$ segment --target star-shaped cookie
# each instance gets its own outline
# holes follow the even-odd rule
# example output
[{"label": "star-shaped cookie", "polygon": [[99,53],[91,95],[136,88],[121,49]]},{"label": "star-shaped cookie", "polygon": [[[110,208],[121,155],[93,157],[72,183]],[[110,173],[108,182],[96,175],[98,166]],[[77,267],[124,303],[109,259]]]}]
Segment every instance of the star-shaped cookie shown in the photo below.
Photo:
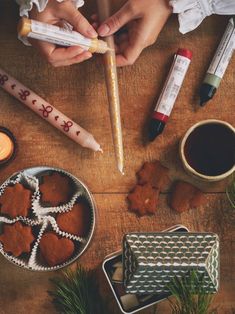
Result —
[{"label": "star-shaped cookie", "polygon": [[191,184],[183,181],[178,181],[174,186],[170,204],[171,208],[181,213],[182,212],[186,211],[192,208],[196,208],[204,204],[206,200],[204,193],[200,190]]},{"label": "star-shaped cookie", "polygon": [[0,211],[2,214],[6,214],[10,216],[12,218],[14,218],[18,216],[24,216],[24,217],[28,216],[30,207],[31,207],[31,202],[32,192],[21,184],[19,183],[18,183],[13,186],[8,186],[0,197]]},{"label": "star-shaped cookie", "polygon": [[130,203],[129,210],[134,211],[141,216],[145,215],[146,214],[154,214],[156,210],[158,202],[159,193],[159,189],[156,189],[151,186],[152,185],[148,183],[144,185],[136,185],[135,189],[130,193],[127,197]]},{"label": "star-shaped cookie", "polygon": [[3,228],[3,232],[0,236],[0,241],[3,245],[4,251],[9,252],[7,253],[12,253],[13,256],[17,257],[21,255],[23,253],[29,253],[31,249],[31,244],[35,239],[32,233],[32,228],[29,226],[25,226],[19,221],[11,225],[9,224],[4,224]]},{"label": "star-shaped cookie", "polygon": [[43,183],[41,183],[39,187],[40,191],[42,194],[42,202],[48,203],[52,206],[57,206],[61,204],[67,203],[71,197],[73,190],[71,179],[65,176],[58,173],[54,173],[52,174],[43,176],[42,181],[43,179]]}]

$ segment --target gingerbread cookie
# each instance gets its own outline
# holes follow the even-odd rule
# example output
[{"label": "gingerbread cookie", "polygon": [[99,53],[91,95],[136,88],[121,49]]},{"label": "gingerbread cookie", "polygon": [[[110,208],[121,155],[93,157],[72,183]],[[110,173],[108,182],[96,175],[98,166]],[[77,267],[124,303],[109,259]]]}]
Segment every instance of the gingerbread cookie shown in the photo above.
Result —
[{"label": "gingerbread cookie", "polygon": [[56,220],[60,230],[82,237],[85,237],[88,233],[90,228],[91,220],[91,214],[89,206],[83,201],[75,204],[69,212],[63,213],[59,213]]},{"label": "gingerbread cookie", "polygon": [[0,236],[0,241],[3,245],[3,247],[4,251],[12,254],[13,256],[17,257],[21,255],[23,253],[29,253],[31,249],[31,244],[35,239],[32,233],[32,228],[29,226],[24,226],[21,222],[17,222],[11,225],[5,224],[4,224],[3,228],[3,232]]},{"label": "gingerbread cookie", "polygon": [[72,256],[75,248],[74,245],[73,241],[70,240],[66,238],[59,238],[55,233],[51,232],[46,232],[42,237],[39,244],[40,250],[42,256],[49,266],[55,266],[65,262]]},{"label": "gingerbread cookie", "polygon": [[32,192],[21,184],[19,183],[18,183],[13,186],[8,186],[0,197],[0,210],[2,214],[6,214],[12,218],[14,218],[18,216],[28,216],[30,207],[31,207],[31,202]]},{"label": "gingerbread cookie", "polygon": [[180,213],[188,210],[191,208],[195,208],[200,206],[204,204],[206,200],[205,196],[202,191],[197,188],[189,183],[183,181],[179,181],[174,185],[172,196],[171,195],[170,207]]},{"label": "gingerbread cookie", "polygon": [[48,175],[43,176],[42,179],[43,183],[41,183],[39,187],[40,191],[42,194],[42,202],[46,203],[50,203],[51,206],[58,206],[58,205],[67,203],[70,199],[73,193],[73,185],[70,178],[59,173],[55,173]]},{"label": "gingerbread cookie", "polygon": [[168,176],[169,170],[169,169],[162,165],[159,161],[154,161],[156,162],[145,162],[143,165],[142,169],[137,173],[138,179],[138,183],[140,184],[144,184],[148,183],[150,184],[161,191],[166,187],[169,182],[170,181]]},{"label": "gingerbread cookie", "polygon": [[159,190],[152,187],[150,183],[148,183],[144,185],[136,185],[135,189],[128,195],[128,199],[130,203],[129,210],[134,211],[141,216],[142,216],[146,214],[154,214],[156,210],[158,202],[159,192]]}]

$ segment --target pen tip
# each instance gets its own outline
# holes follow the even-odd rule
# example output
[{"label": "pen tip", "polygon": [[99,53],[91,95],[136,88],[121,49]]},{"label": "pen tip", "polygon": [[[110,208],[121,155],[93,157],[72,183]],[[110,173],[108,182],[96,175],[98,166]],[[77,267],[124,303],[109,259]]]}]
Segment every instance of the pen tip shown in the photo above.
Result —
[{"label": "pen tip", "polygon": [[203,107],[206,103],[204,100],[200,100],[200,106]]}]

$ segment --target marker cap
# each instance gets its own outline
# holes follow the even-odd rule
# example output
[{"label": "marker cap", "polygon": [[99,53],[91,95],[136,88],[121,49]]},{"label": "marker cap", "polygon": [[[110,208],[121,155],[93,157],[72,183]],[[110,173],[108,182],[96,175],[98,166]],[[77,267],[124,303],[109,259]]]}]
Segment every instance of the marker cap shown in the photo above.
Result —
[{"label": "marker cap", "polygon": [[185,57],[189,59],[190,60],[192,59],[192,55],[193,55],[191,50],[182,48],[179,48],[177,52],[177,55],[180,55]]},{"label": "marker cap", "polygon": [[27,37],[27,36],[31,31],[31,23],[30,19],[23,17],[19,22],[17,28],[18,34],[22,37]]}]

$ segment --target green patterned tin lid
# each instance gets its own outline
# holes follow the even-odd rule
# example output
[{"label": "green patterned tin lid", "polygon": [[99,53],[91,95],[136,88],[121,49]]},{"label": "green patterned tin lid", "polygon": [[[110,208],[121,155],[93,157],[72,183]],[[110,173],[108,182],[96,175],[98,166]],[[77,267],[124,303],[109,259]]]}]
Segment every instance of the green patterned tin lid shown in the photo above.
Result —
[{"label": "green patterned tin lid", "polygon": [[123,261],[124,283],[127,293],[135,293],[140,294],[169,292],[167,286],[175,276],[183,277],[191,270],[196,270],[199,274],[203,274],[204,278],[204,288],[206,292],[211,293],[218,291],[219,281],[219,239],[217,235],[213,233],[171,233],[166,232],[162,233],[133,233],[125,235],[123,239]]}]

